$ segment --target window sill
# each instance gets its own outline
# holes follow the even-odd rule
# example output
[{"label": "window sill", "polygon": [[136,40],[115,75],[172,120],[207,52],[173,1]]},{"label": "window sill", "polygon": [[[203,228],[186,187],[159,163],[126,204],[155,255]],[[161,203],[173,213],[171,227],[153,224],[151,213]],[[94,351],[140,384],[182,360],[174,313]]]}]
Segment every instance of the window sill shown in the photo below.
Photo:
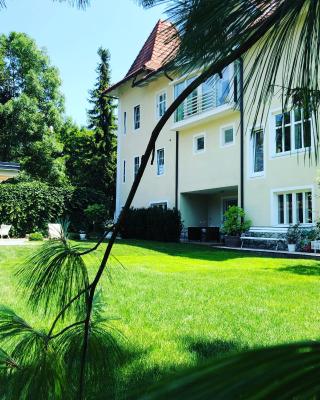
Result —
[{"label": "window sill", "polygon": [[265,178],[265,173],[264,171],[260,173],[251,173],[249,177],[251,179],[261,178]]},{"label": "window sill", "polygon": [[290,156],[302,153],[306,153],[313,152],[314,150],[313,148],[307,147],[308,148],[297,149],[295,150],[278,153],[274,153],[272,154],[272,158],[290,157]]}]

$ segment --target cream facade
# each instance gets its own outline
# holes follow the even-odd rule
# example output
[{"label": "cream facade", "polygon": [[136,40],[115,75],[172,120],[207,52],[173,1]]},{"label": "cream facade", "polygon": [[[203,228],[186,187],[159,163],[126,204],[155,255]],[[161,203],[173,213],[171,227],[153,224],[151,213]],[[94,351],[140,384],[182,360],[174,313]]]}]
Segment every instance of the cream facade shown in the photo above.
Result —
[{"label": "cream facade", "polygon": [[[223,214],[230,205],[238,204],[244,208],[255,227],[283,227],[298,222],[305,226],[313,225],[319,217],[318,166],[315,162],[311,131],[314,127],[312,121],[301,109],[282,114],[280,100],[275,98],[262,126],[252,126],[251,115],[235,106],[236,97],[241,94],[239,62],[228,67],[222,76],[213,78],[204,84],[186,100],[164,127],[157,141],[154,165],[148,165],[132,205],[134,207],[164,206],[170,208],[176,207],[180,210],[185,228],[192,227],[220,227],[223,222]],[[119,84],[111,93],[118,97],[118,158],[116,216],[119,214],[126,200],[138,166],[152,131],[161,114],[194,76],[182,77],[173,77],[166,74],[160,69],[148,74],[141,72]],[[245,105],[250,101],[245,95],[243,100]]]}]

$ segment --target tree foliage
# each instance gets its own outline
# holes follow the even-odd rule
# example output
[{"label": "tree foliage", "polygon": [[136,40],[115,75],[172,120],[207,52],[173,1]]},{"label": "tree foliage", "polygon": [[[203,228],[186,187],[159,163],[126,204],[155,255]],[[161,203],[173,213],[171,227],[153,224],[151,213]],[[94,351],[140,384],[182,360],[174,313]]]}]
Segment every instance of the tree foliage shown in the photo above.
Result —
[{"label": "tree foliage", "polygon": [[59,157],[62,147],[58,140],[57,135],[62,123],[62,115],[64,108],[64,99],[60,91],[61,81],[57,69],[52,66],[49,59],[44,50],[40,50],[36,45],[35,41],[23,33],[12,32],[8,36],[0,35],[0,160],[5,161],[16,161],[21,163],[22,169],[34,178],[41,179],[54,184],[64,182],[64,168],[63,163]]},{"label": "tree foliage", "polygon": [[96,171],[95,175],[91,177],[92,187],[98,188],[110,198],[114,201],[115,191],[116,161],[116,127],[114,115],[114,100],[106,93],[106,89],[110,86],[111,81],[110,62],[110,55],[108,50],[100,47],[98,51],[99,59],[99,63],[96,70],[97,74],[97,80],[94,89],[90,91],[90,101],[92,108],[88,111],[89,129],[93,129],[95,145],[94,150],[95,157],[91,162]]}]

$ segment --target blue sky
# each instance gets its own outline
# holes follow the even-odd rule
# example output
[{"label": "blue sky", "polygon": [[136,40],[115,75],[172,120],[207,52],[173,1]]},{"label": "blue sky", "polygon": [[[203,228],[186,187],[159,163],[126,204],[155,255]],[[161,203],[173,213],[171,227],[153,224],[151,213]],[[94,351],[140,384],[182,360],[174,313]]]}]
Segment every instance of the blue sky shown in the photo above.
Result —
[{"label": "blue sky", "polygon": [[7,33],[11,31],[25,32],[36,40],[38,46],[46,48],[52,64],[58,67],[63,83],[62,90],[66,98],[66,113],[74,119],[78,124],[86,124],[86,115],[88,92],[94,85],[96,75],[95,70],[98,61],[97,50],[100,45],[109,49],[111,53],[112,81],[116,82],[124,76],[150,32],[159,18],[164,18],[163,7],[158,7],[148,10],[144,10],[138,6],[136,0],[91,0],[91,5],[85,12],[71,7],[64,3],[60,4],[51,0],[7,0],[7,8],[0,11],[0,19],[1,33]]}]

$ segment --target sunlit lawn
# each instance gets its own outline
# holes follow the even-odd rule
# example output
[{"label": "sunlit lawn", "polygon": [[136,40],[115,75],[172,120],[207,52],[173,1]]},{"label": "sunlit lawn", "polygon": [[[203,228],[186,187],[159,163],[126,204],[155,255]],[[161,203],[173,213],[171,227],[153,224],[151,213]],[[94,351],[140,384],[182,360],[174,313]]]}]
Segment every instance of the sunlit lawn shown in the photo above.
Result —
[{"label": "sunlit lawn", "polygon": [[[102,281],[108,315],[120,318],[112,324],[124,337],[117,336],[125,355],[126,362],[117,374],[122,387],[130,388],[147,384],[171,371],[196,364],[210,357],[215,357],[227,352],[271,344],[319,338],[320,326],[320,266],[316,261],[277,259],[255,257],[233,252],[225,252],[201,246],[127,241],[117,243],[114,249],[111,269],[111,281],[106,274]],[[20,247],[0,247],[0,301],[15,308],[34,324],[38,317],[29,313],[23,300],[18,294],[14,272],[25,256],[36,249],[35,245]],[[91,273],[96,266],[97,261],[90,256]]]}]

